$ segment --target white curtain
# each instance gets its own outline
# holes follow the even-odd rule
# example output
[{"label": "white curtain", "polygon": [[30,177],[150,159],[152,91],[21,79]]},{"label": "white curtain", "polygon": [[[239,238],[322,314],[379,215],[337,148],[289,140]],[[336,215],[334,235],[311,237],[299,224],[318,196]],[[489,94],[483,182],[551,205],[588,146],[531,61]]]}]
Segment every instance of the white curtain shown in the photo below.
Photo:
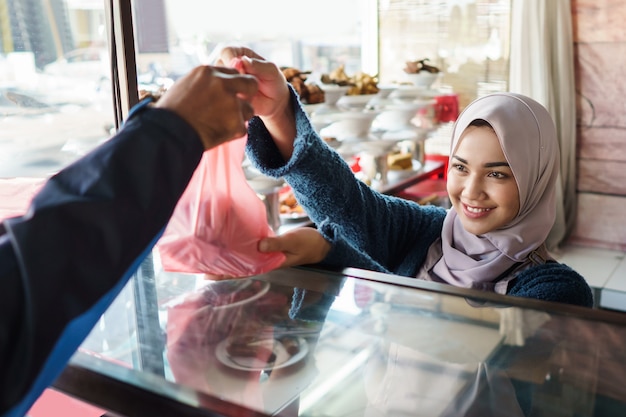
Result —
[{"label": "white curtain", "polygon": [[573,228],[576,214],[576,116],[572,20],[570,0],[512,0],[510,71],[510,91],[527,95],[542,103],[550,112],[555,122],[560,141],[561,153],[560,179],[557,183],[557,219],[546,243],[549,250],[556,251],[561,243],[566,239]]}]

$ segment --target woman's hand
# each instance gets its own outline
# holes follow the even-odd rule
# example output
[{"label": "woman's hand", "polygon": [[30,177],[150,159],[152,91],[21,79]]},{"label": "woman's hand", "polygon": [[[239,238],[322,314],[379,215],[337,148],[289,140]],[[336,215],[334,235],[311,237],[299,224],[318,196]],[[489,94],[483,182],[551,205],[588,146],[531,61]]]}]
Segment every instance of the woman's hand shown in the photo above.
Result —
[{"label": "woman's hand", "polygon": [[[332,247],[315,228],[307,227],[301,227],[279,236],[265,238],[259,241],[258,250],[263,253],[278,252],[283,252],[286,258],[280,268],[302,265],[313,264],[321,262],[326,256]],[[235,279],[235,277],[224,275],[213,275],[205,274],[204,278],[208,280],[226,280]]]},{"label": "woman's hand", "polygon": [[264,59],[249,48],[241,47],[225,47],[221,52],[216,64],[226,67],[233,67],[233,59],[240,58],[240,65],[234,66],[242,73],[252,75],[259,81],[259,91],[252,101],[253,106],[256,114],[264,118],[271,118],[283,112],[284,108],[288,106],[289,96],[286,80],[277,65]]},{"label": "woman's hand", "polygon": [[276,64],[268,61],[250,49],[243,47],[225,47],[221,52],[216,64],[231,67],[236,63],[236,67],[240,72],[254,76],[259,84],[258,93],[253,97],[251,102],[257,115],[262,119],[266,127],[272,136],[284,159],[289,160],[293,151],[293,143],[296,135],[295,116],[286,79]]},{"label": "woman's hand", "polygon": [[308,264],[313,264],[321,262],[326,256],[331,249],[331,245],[316,229],[309,227],[302,227],[279,236],[264,238],[259,243],[259,251],[264,253],[273,252],[283,252],[286,256],[286,260],[280,267],[287,267]]}]

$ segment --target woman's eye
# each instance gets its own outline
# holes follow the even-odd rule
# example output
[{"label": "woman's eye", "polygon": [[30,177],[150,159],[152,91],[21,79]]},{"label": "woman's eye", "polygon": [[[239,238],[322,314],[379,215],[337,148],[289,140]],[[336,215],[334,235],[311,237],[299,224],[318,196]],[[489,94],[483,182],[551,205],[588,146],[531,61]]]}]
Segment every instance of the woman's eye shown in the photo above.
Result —
[{"label": "woman's eye", "polygon": [[466,170],[464,165],[458,164],[454,164],[453,166],[457,171],[461,171],[462,172]]},{"label": "woman's eye", "polygon": [[504,179],[508,178],[508,175],[505,174],[500,172],[492,172],[487,176],[493,177],[497,179]]}]

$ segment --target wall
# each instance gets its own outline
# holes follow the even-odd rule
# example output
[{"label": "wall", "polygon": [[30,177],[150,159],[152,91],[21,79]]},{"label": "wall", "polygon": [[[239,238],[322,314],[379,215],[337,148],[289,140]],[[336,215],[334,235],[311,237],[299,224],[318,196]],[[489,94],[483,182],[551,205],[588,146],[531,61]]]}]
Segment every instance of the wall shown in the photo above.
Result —
[{"label": "wall", "polygon": [[624,74],[626,66],[626,28],[623,23],[626,18],[626,3],[621,0],[572,0],[572,9],[575,44],[575,62],[577,97],[578,153],[578,213],[575,228],[570,238],[571,243],[618,250],[626,250],[626,78]]}]

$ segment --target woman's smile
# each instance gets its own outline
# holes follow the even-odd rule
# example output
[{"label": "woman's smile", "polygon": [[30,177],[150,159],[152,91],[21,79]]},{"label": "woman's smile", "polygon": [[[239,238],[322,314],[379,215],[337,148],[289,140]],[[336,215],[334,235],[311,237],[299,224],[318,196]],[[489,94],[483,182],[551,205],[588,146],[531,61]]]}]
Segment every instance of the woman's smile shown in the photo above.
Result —
[{"label": "woman's smile", "polygon": [[466,216],[470,218],[478,219],[486,216],[491,212],[492,208],[488,208],[473,206],[468,205],[463,203],[462,205]]}]

